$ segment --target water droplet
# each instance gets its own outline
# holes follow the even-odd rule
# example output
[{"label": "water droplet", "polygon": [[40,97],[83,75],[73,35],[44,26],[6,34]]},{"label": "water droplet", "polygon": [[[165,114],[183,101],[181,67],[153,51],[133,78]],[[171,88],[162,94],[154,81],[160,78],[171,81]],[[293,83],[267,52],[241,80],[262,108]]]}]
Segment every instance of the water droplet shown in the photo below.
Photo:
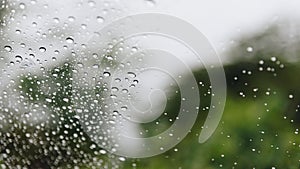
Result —
[{"label": "water droplet", "polygon": [[133,52],[137,52],[138,50],[138,48],[136,47],[132,47],[131,50]]},{"label": "water droplet", "polygon": [[106,58],[109,60],[113,60],[113,57],[111,55],[107,55]]},{"label": "water droplet", "polygon": [[130,92],[126,89],[122,89],[122,93],[127,93]]},{"label": "water droplet", "polygon": [[63,98],[64,103],[65,102],[69,102],[69,99],[67,98]]},{"label": "water droplet", "polygon": [[19,45],[23,48],[25,48],[27,46],[23,43],[22,43]]},{"label": "water droplet", "polygon": [[152,7],[155,6],[156,2],[153,0],[145,0],[145,1],[147,4],[148,5]]},{"label": "water droplet", "polygon": [[44,47],[40,47],[39,50],[41,52],[46,52],[46,48]]},{"label": "water droplet", "polygon": [[70,16],[69,15],[68,20],[71,22],[75,21],[75,17],[74,16]]},{"label": "water droplet", "polygon": [[122,106],[121,109],[122,111],[126,111],[127,109],[127,107],[126,106]]},{"label": "water droplet", "polygon": [[82,24],[81,27],[82,29],[86,29],[87,27],[87,25],[86,24]]},{"label": "water droplet", "polygon": [[32,26],[35,27],[37,26],[37,23],[36,22],[32,22]]},{"label": "water droplet", "polygon": [[109,96],[113,99],[116,99],[117,97],[117,96],[113,94]]},{"label": "water droplet", "polygon": [[16,62],[20,62],[24,59],[19,55],[17,55],[16,57],[15,55]]},{"label": "water droplet", "polygon": [[138,84],[138,80],[133,80],[133,84],[136,84],[134,85]]},{"label": "water droplet", "polygon": [[110,72],[105,72],[103,73],[104,77],[109,77],[111,75]]},{"label": "water droplet", "polygon": [[96,18],[99,23],[103,23],[105,21],[103,17],[99,16],[96,17],[98,18]]},{"label": "water droplet", "polygon": [[95,2],[94,1],[90,1],[88,2],[89,6],[93,7],[94,5],[95,7]]},{"label": "water droplet", "polygon": [[123,162],[126,160],[124,157],[119,157],[119,160]]},{"label": "water droplet", "polygon": [[29,54],[29,56],[32,60],[35,56],[34,54]]},{"label": "water droplet", "polygon": [[112,92],[117,92],[119,89],[117,87],[113,87],[111,88]]},{"label": "water droplet", "polygon": [[74,39],[70,37],[68,37],[67,39],[66,37],[66,42],[72,44],[70,43],[74,43]]},{"label": "water droplet", "polygon": [[136,77],[136,74],[132,72],[129,72],[127,73],[129,77],[134,78]]},{"label": "water droplet", "polygon": [[60,53],[57,49],[56,51],[55,49],[54,54],[59,54]]},{"label": "water droplet", "polygon": [[90,147],[90,149],[95,149],[96,147],[95,143],[94,145],[93,143]]},{"label": "water droplet", "polygon": [[21,34],[21,30],[16,30],[15,33],[17,34]]},{"label": "water droplet", "polygon": [[24,3],[20,3],[19,5],[20,9],[25,9],[26,7],[26,5]]},{"label": "water droplet", "polygon": [[12,51],[12,47],[7,45],[5,47],[4,45],[4,49],[9,52]]},{"label": "water droplet", "polygon": [[60,22],[59,18],[53,18],[53,19],[55,23],[59,23]]},{"label": "water droplet", "polygon": [[271,56],[271,61],[274,62],[278,59],[277,58],[273,56],[272,58]]},{"label": "water droplet", "polygon": [[51,103],[52,101],[52,99],[46,98],[45,101]]},{"label": "water droplet", "polygon": [[254,49],[252,48],[254,47],[249,46],[248,48],[247,46],[247,52],[251,53],[251,51],[252,53]]},{"label": "water droplet", "polygon": [[115,81],[116,82],[121,82],[121,79],[120,78],[116,78]]},{"label": "water droplet", "polygon": [[82,68],[83,67],[84,67],[83,63],[79,62],[77,63],[78,67]]},{"label": "water droplet", "polygon": [[97,57],[98,59],[98,54],[97,53],[93,53],[92,56],[92,57],[96,59]]},{"label": "water droplet", "polygon": [[96,69],[99,68],[99,64],[94,64],[92,67]]}]

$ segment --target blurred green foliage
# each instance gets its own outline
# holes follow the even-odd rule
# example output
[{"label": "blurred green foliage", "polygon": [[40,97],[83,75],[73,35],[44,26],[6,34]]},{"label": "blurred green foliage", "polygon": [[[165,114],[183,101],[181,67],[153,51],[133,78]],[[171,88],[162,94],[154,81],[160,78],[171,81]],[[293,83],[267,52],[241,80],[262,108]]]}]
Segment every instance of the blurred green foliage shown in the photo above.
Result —
[{"label": "blurred green foliage", "polygon": [[[300,69],[300,64],[297,60],[300,55],[297,51],[299,50],[298,41],[289,44],[290,46],[283,45],[282,41],[286,41],[280,35],[279,29],[273,27],[265,32],[245,38],[244,36],[237,46],[229,52],[232,58],[231,63],[223,66],[226,73],[228,93],[226,105],[222,120],[216,132],[205,144],[198,144],[198,136],[201,131],[201,126],[207,114],[205,107],[209,106],[210,101],[207,92],[210,84],[205,70],[201,69],[194,72],[196,79],[202,82],[199,86],[201,96],[201,109],[198,120],[189,135],[178,145],[173,149],[159,156],[143,159],[128,160],[124,168],[170,169],[175,168],[202,169],[225,168],[261,168],[265,169],[278,168],[289,168],[293,169],[300,168],[300,139],[298,135],[298,130],[300,125],[299,106],[300,90],[299,92],[300,79],[296,77]],[[246,51],[250,46],[253,51]],[[288,61],[293,57],[293,61]]]}]

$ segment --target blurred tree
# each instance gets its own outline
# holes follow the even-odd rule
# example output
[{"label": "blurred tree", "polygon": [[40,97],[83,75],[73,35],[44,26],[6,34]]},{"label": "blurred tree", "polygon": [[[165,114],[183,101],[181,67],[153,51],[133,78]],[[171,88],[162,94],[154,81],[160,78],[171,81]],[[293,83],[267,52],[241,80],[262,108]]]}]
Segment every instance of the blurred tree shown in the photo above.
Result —
[{"label": "blurred tree", "polygon": [[[291,32],[277,26],[273,26],[263,32],[253,35],[244,35],[233,49],[229,53],[231,60],[228,65],[224,65],[228,86],[228,94],[227,101],[222,121],[217,130],[210,140],[203,144],[198,144],[198,134],[205,118],[208,112],[206,107],[210,105],[209,79],[205,70],[201,69],[194,72],[196,79],[201,82],[199,86],[201,98],[201,103],[200,112],[196,124],[189,135],[178,146],[162,155],[150,158],[144,159],[129,160],[125,168],[132,168],[132,162],[139,168],[145,168],[149,169],[160,168],[187,168],[191,169],[214,168],[289,168],[295,169],[300,167],[299,159],[300,157],[300,139],[298,135],[298,130],[300,125],[299,106],[300,91],[298,88],[300,81],[296,73],[300,71],[299,56],[299,36],[295,33],[291,41]],[[168,106],[166,112],[179,112],[173,109],[177,107],[175,103]]]}]

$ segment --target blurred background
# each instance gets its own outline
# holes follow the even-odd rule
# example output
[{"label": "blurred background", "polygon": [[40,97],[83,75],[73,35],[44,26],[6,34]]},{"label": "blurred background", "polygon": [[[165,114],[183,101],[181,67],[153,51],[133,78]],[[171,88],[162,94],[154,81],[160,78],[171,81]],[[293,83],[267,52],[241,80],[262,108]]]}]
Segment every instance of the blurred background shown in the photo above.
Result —
[{"label": "blurred background", "polygon": [[[231,168],[259,168],[267,169],[288,168],[295,169],[300,168],[300,140],[299,136],[300,118],[300,92],[298,88],[300,81],[298,74],[300,70],[300,36],[299,32],[300,2],[279,0],[273,1],[241,1],[233,0],[221,2],[217,1],[175,0],[130,0],[125,2],[117,0],[109,1],[75,0],[57,1],[35,0],[1,0],[0,7],[0,68],[0,168],[26,168],[30,169],[71,168],[93,168],[198,169]],[[215,48],[223,63],[227,82],[227,95],[225,109],[220,123],[216,131],[208,141],[202,144],[197,141],[208,112],[212,95],[208,73],[202,65],[191,64],[194,76],[197,81],[201,100],[196,123],[183,141],[170,150],[158,156],[140,159],[121,157],[110,153],[101,146],[110,146],[116,143],[109,137],[110,129],[114,129],[120,119],[118,112],[107,110],[106,95],[105,77],[110,75],[105,69],[120,63],[111,55],[114,51],[103,52],[104,61],[96,59],[101,53],[85,55],[82,51],[94,51],[89,43],[90,37],[100,35],[101,28],[120,17],[146,12],[164,13],[180,18],[192,24],[203,33]],[[146,133],[137,133],[136,128],[128,125],[121,126],[133,134],[144,136],[154,135],[163,131],[176,119],[179,107],[180,93],[175,93],[168,100],[164,112],[156,121],[138,126]],[[106,120],[110,122],[99,127],[100,134],[103,140],[101,145],[95,142],[92,136],[85,127],[89,125],[79,120],[93,121],[95,117],[89,114],[96,112],[98,121]],[[101,76],[95,78],[87,65],[90,57],[100,64],[90,66],[100,71]],[[91,90],[96,97],[91,100],[89,95]],[[80,94],[74,96],[74,89]]]}]

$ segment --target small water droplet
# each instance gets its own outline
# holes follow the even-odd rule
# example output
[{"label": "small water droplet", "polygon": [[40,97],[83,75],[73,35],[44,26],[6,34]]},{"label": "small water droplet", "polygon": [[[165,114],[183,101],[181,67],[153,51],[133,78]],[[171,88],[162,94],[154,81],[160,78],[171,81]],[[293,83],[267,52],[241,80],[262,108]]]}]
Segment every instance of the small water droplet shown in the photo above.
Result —
[{"label": "small water droplet", "polygon": [[103,23],[105,21],[103,17],[99,16],[96,17],[98,18],[96,18],[99,23]]},{"label": "small water droplet", "polygon": [[35,56],[34,54],[29,54],[29,56],[32,60]]},{"label": "small water droplet", "polygon": [[109,96],[113,99],[116,99],[117,97],[117,96],[113,94]]},{"label": "small water droplet", "polygon": [[121,79],[120,78],[116,78],[115,81],[116,82],[121,82]]},{"label": "small water droplet", "polygon": [[69,102],[69,99],[67,98],[63,98],[64,103],[65,102]]},{"label": "small water droplet", "polygon": [[17,34],[21,34],[21,30],[16,30],[15,33]]},{"label": "small water droplet", "polygon": [[126,160],[124,157],[119,157],[119,160],[123,162]]},{"label": "small water droplet", "polygon": [[74,39],[72,37],[68,37],[67,39],[66,37],[66,42],[72,44],[70,43],[74,43]]},{"label": "small water droplet", "polygon": [[96,69],[99,68],[99,64],[94,64],[92,67]]},{"label": "small water droplet", "polygon": [[81,27],[82,29],[86,29],[87,27],[87,25],[86,24],[82,24]]},{"label": "small water droplet", "polygon": [[93,7],[94,6],[95,6],[96,3],[94,1],[90,1],[88,2],[89,6]]},{"label": "small water droplet", "polygon": [[23,49],[24,48],[26,47],[25,43],[21,43],[20,45]]},{"label": "small water droplet", "polygon": [[51,103],[52,101],[52,99],[48,98],[46,98],[45,101]]},{"label": "small water droplet", "polygon": [[122,111],[126,111],[127,109],[127,107],[126,106],[122,106],[121,109]]},{"label": "small water droplet", "polygon": [[136,47],[132,47],[131,50],[133,52],[137,52],[138,50],[138,48]]},{"label": "small water droplet", "polygon": [[56,51],[55,49],[54,54],[59,54],[60,53],[57,49]]},{"label": "small water droplet", "polygon": [[25,9],[26,7],[26,5],[24,3],[20,3],[19,5],[20,9]]},{"label": "small water droplet", "polygon": [[59,18],[53,18],[53,19],[55,23],[59,23],[60,22]]},{"label": "small water droplet", "polygon": [[136,84],[134,85],[138,84],[138,80],[133,80],[133,84]]},{"label": "small water droplet", "polygon": [[251,53],[252,51],[253,53],[253,47],[249,46],[248,48],[247,46],[247,52]]},{"label": "small water droplet", "polygon": [[77,63],[78,67],[82,68],[83,67],[84,67],[83,63],[79,62]]},{"label": "small water droplet", "polygon": [[98,54],[97,53],[93,53],[92,56],[94,58],[98,58]]},{"label": "small water droplet", "polygon": [[110,72],[105,72],[103,73],[104,77],[109,77],[111,75]]},{"label": "small water droplet", "polygon": [[274,62],[278,59],[277,58],[273,56],[272,58],[271,56],[271,61]]},{"label": "small water droplet", "polygon": [[134,78],[136,77],[136,74],[132,72],[129,72],[127,73],[129,77]]},{"label": "small water droplet", "polygon": [[113,57],[111,55],[107,55],[106,58],[109,60],[113,60]]},{"label": "small water droplet", "polygon": [[44,47],[40,47],[39,50],[41,52],[46,52],[46,48]]},{"label": "small water droplet", "polygon": [[122,93],[127,93],[130,92],[126,89],[122,89]]},{"label": "small water droplet", "polygon": [[36,22],[32,22],[32,26],[35,27],[37,26],[37,23]]},{"label": "small water droplet", "polygon": [[145,0],[145,1],[147,4],[148,5],[152,7],[156,5],[156,2],[153,0]]},{"label": "small water droplet", "polygon": [[23,59],[20,55],[16,55],[18,56],[15,56],[16,62],[20,63]]},{"label": "small water droplet", "polygon": [[12,47],[7,45],[5,47],[4,45],[4,49],[8,52],[11,52],[12,51]]},{"label": "small water droplet", "polygon": [[69,16],[68,19],[70,22],[74,22],[75,21],[75,17],[73,16]]}]

